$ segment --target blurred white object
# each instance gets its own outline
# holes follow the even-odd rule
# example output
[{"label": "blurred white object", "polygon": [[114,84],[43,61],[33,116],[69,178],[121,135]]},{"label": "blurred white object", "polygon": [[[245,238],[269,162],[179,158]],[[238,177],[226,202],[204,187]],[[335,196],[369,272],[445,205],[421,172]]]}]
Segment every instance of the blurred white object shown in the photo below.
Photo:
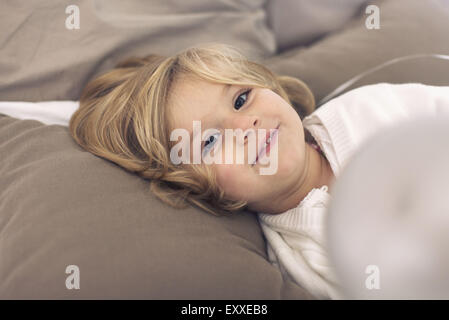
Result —
[{"label": "blurred white object", "polygon": [[334,265],[346,297],[350,299],[449,299],[449,116],[426,117],[401,124],[387,130],[368,141],[351,160],[335,184],[330,205],[328,219],[327,239],[329,247],[329,259]]}]

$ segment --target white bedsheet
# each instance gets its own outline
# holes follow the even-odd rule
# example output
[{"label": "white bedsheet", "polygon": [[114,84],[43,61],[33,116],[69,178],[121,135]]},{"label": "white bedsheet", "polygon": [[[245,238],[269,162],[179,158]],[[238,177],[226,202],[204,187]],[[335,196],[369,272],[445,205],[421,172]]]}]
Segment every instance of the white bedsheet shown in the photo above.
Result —
[{"label": "white bedsheet", "polygon": [[79,101],[54,101],[32,102],[16,102],[4,101],[0,103],[0,114],[4,114],[19,119],[29,119],[36,120],[48,125],[57,124],[57,125],[68,126],[68,124],[72,114],[79,108]]}]

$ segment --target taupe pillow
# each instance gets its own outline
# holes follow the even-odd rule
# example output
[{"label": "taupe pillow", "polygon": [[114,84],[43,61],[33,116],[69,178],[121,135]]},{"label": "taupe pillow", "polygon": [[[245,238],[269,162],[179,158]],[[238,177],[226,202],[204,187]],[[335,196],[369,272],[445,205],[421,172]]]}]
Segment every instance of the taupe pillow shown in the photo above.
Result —
[{"label": "taupe pillow", "polygon": [[[0,115],[0,299],[77,299],[81,298],[114,299],[296,299],[312,298],[303,289],[288,280],[284,281],[280,273],[267,259],[264,239],[255,215],[247,213],[226,217],[215,217],[198,209],[176,210],[163,204],[148,191],[148,182],[108,161],[95,156],[81,149],[71,138],[66,127],[58,125],[46,125],[34,120],[22,120]],[[66,274],[66,267],[76,265],[80,272],[80,289],[67,289],[65,281],[73,272]]]},{"label": "taupe pillow", "polygon": [[[36,2],[24,0],[2,1],[0,25],[0,101],[25,101],[78,100],[82,89],[88,80],[103,72],[112,68],[117,62],[130,56],[145,56],[152,53],[164,55],[171,55],[180,50],[198,43],[214,41],[230,44],[239,48],[248,56],[256,59],[270,56],[275,53],[276,45],[274,35],[267,25],[264,7],[266,0],[235,0],[219,1],[197,0],[173,0],[169,1],[153,0],[89,0],[65,1],[43,0]],[[79,29],[66,29],[66,18],[70,25],[74,22],[70,18],[74,11],[65,12],[68,5],[78,5],[80,21]]]},{"label": "taupe pillow", "polygon": [[[325,38],[309,47],[297,48],[264,61],[265,65],[277,73],[289,75],[303,79],[311,88],[318,102],[341,84],[367,70],[377,66],[391,59],[408,55],[427,53],[449,54],[449,12],[448,7],[443,5],[442,0],[390,0],[388,1],[370,1],[370,3],[378,6],[380,10],[380,29],[367,29],[365,25],[366,14],[355,19],[341,31]],[[438,60],[430,58],[417,58],[417,59],[399,62],[379,70],[360,80],[345,91],[364,85],[385,82],[397,83],[412,82],[418,82],[431,85],[448,85],[449,77],[449,61]]]},{"label": "taupe pillow", "polygon": [[346,0],[342,1],[328,0],[272,0],[267,2],[267,14],[269,26],[273,29],[277,42],[278,50],[286,50],[289,48],[300,45],[309,45],[313,42],[329,33],[338,31],[354,17],[359,15],[362,8],[366,7],[368,0]]}]

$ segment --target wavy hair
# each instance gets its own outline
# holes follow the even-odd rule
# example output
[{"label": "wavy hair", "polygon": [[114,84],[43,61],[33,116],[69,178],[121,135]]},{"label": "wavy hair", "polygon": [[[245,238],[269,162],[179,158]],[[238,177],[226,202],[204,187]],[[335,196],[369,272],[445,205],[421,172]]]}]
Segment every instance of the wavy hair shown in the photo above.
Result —
[{"label": "wavy hair", "polygon": [[184,208],[190,204],[216,215],[228,214],[248,209],[247,202],[242,200],[231,200],[226,198],[223,190],[218,186],[214,172],[206,165],[174,165],[170,159],[170,150],[174,143],[169,140],[170,117],[167,107],[171,87],[175,79],[182,76],[195,77],[215,83],[241,85],[271,89],[287,101],[299,114],[301,119],[315,110],[315,101],[312,93],[305,83],[293,77],[276,75],[261,64],[250,61],[233,46],[217,43],[208,43],[185,49],[170,57],[153,54],[143,58],[134,57],[118,63],[115,68],[89,82],[81,93],[79,109],[74,112],[69,123],[70,134],[81,147],[95,155],[109,160],[149,181],[149,188],[154,195],[165,203],[177,208]]}]

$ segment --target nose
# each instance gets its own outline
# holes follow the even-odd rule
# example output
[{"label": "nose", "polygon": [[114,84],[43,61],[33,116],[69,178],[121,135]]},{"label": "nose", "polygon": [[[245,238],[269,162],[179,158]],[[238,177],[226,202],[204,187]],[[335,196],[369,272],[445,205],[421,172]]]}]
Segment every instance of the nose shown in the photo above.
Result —
[{"label": "nose", "polygon": [[244,141],[245,145],[247,143],[249,134],[253,134],[257,135],[257,129],[260,125],[260,120],[258,116],[254,115],[244,115],[238,114],[234,116],[233,116],[230,122],[230,127],[228,128],[235,130],[240,128],[243,132],[244,136],[244,140],[240,139],[237,140],[241,141]]}]

